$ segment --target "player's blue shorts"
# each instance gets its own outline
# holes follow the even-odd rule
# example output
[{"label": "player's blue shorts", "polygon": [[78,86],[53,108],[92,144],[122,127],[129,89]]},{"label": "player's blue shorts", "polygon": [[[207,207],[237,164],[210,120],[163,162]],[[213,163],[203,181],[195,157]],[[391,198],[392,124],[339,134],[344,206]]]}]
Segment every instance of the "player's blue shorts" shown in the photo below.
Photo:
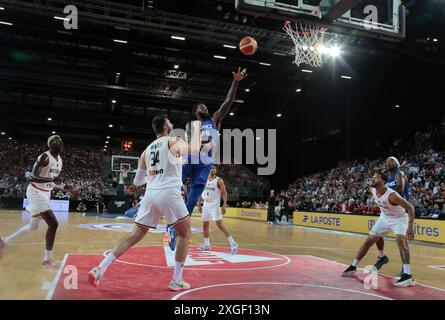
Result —
[{"label": "player's blue shorts", "polygon": [[194,187],[198,185],[205,185],[207,182],[208,177],[212,168],[213,164],[184,164],[182,168],[182,178],[183,184],[187,179],[187,178],[191,176],[191,182],[190,187]]}]

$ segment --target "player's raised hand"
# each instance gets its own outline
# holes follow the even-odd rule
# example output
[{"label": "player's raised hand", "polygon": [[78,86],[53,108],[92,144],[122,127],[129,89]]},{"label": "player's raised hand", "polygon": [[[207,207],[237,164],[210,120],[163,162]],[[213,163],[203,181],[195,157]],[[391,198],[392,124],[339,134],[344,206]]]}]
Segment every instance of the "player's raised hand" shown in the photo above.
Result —
[{"label": "player's raised hand", "polygon": [[245,68],[242,71],[240,67],[239,67],[236,73],[234,72],[232,72],[235,81],[240,81],[247,77],[248,76],[247,71]]}]

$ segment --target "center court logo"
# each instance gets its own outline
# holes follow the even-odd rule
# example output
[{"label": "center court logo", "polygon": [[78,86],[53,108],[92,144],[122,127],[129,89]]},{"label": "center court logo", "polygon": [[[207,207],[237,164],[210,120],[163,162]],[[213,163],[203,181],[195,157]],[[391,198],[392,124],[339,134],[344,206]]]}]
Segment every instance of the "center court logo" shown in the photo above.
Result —
[{"label": "center court logo", "polygon": [[[191,249],[186,259],[185,265],[190,267],[195,266],[214,266],[229,265],[234,266],[234,264],[251,263],[270,262],[275,261],[280,262],[279,258],[271,256],[266,256],[250,254],[239,254],[233,255],[227,252],[213,251],[198,251],[194,249]],[[168,267],[171,267],[175,266],[175,252],[169,248],[165,246],[164,251],[167,264]]]},{"label": "center court logo", "polygon": [[[82,224],[78,225],[79,228],[93,230],[107,231],[126,232],[131,232],[133,229],[134,224],[126,223],[89,223],[87,224]],[[149,233],[162,233],[166,232],[166,225],[164,224],[158,224],[155,230],[151,229],[150,229]],[[198,233],[203,231],[201,229],[192,227],[192,233]]]}]

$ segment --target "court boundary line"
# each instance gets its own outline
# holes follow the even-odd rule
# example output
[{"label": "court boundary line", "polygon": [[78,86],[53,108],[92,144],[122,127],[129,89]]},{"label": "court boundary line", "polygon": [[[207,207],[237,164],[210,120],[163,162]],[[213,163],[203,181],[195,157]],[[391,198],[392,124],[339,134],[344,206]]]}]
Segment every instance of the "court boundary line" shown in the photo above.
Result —
[{"label": "court boundary line", "polygon": [[428,267],[436,270],[445,271],[445,265],[438,265],[434,266],[426,266]]},{"label": "court boundary line", "polygon": [[[352,293],[357,293],[370,296],[381,298],[384,300],[395,300],[389,297],[381,296],[376,294],[363,292],[361,291],[336,287],[319,285],[310,284],[292,283],[284,282],[286,283],[278,282],[240,282],[238,283],[231,283],[211,285],[196,288],[188,290],[178,294],[170,299],[175,301],[179,298],[189,293],[196,291],[217,287],[231,286],[238,285],[282,285],[297,286],[317,288],[329,289],[349,292]],[[320,300],[326,300],[325,298]]]},{"label": "court boundary line", "polygon": [[58,272],[53,280],[52,285],[45,299],[46,300],[52,300],[52,298],[56,288],[66,264],[69,255],[70,254],[66,253],[58,271]]}]

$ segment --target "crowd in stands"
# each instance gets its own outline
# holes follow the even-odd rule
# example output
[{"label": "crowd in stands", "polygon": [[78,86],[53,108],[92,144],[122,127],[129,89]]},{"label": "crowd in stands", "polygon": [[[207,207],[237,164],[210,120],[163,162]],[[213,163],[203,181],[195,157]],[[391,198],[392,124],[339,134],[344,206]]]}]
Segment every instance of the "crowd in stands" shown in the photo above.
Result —
[{"label": "crowd in stands", "polygon": [[416,207],[416,217],[424,217],[441,218],[445,216],[445,151],[443,142],[445,137],[445,124],[438,128],[429,127],[426,132],[417,132],[413,140],[406,145],[407,149],[401,150],[401,140],[397,139],[394,143],[391,153],[371,161],[367,160],[362,162],[356,161],[339,163],[337,167],[330,170],[295,180],[284,194],[290,199],[290,203],[298,210],[303,211],[337,212],[346,213],[372,215],[380,215],[380,210],[373,201],[370,190],[372,172],[383,169],[385,161],[389,156],[396,156],[401,163],[401,169],[407,177],[410,185],[410,202]]}]

